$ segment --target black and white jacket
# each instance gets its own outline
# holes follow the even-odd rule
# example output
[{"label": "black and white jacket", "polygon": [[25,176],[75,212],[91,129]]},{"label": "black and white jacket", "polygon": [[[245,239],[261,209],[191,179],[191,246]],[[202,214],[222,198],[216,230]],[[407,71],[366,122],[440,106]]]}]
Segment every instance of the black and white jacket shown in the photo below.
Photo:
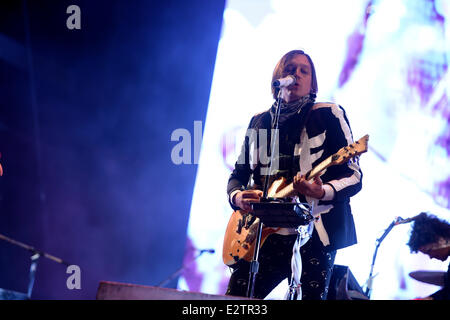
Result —
[{"label": "black and white jacket", "polygon": [[[353,138],[350,126],[344,109],[339,105],[332,103],[314,103],[302,107],[299,112],[287,119],[279,129],[279,150],[277,163],[279,167],[278,174],[271,179],[283,176],[290,182],[297,172],[306,173],[341,148],[353,143]],[[350,205],[350,197],[361,191],[362,183],[362,174],[357,158],[344,164],[329,167],[321,176],[326,194],[321,200],[314,199],[300,195],[300,199],[309,203],[315,202],[313,214],[319,217],[315,224],[315,228],[324,246],[329,250],[335,250],[355,244],[357,241],[354,222]],[[231,205],[234,210],[239,209],[232,202],[234,194],[239,190],[251,187],[256,188],[261,188],[264,180],[263,170],[265,166],[264,162],[254,158],[260,154],[261,142],[258,135],[256,140],[247,134],[239,158],[229,179],[227,189]],[[271,113],[267,111],[256,115],[251,120],[248,128],[252,131],[266,129],[270,142]]]}]

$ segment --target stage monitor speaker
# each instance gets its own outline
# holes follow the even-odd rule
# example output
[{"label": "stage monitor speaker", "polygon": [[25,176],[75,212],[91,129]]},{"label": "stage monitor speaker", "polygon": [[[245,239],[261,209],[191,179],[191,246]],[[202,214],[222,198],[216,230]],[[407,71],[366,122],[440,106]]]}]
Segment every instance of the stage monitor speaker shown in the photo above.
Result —
[{"label": "stage monitor speaker", "polygon": [[105,281],[100,281],[96,299],[99,300],[244,300],[248,298],[231,296],[207,294],[196,292],[182,291],[178,290],[151,286]]},{"label": "stage monitor speaker", "polygon": [[350,270],[349,267],[340,265],[334,265],[334,266],[330,282],[327,300],[370,300],[364,293],[361,287],[358,283],[356,279]]}]

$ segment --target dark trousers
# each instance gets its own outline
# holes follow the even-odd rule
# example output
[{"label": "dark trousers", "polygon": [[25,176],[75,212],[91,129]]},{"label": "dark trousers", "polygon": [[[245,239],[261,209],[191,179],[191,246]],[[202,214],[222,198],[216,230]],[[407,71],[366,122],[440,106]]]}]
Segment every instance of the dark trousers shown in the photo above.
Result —
[{"label": "dark trousers", "polygon": [[[260,250],[259,260],[259,269],[255,279],[254,298],[264,299],[278,284],[286,278],[290,281],[292,271],[291,270],[292,249],[296,239],[296,235],[285,236],[276,234],[272,234],[266,240]],[[311,239],[304,245],[300,249],[302,260],[302,274],[300,279],[302,286],[302,300],[326,300],[334,262],[336,251],[326,251],[318,236],[314,229]],[[244,260],[240,260],[233,268],[233,272],[230,278],[226,294],[245,297],[247,293],[250,263]]]}]

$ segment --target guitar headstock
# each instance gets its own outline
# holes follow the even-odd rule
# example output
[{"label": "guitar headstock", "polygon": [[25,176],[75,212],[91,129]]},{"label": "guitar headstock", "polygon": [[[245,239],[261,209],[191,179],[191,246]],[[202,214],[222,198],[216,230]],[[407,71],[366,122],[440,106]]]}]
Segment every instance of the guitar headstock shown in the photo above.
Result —
[{"label": "guitar headstock", "polygon": [[338,165],[344,163],[350,159],[363,153],[367,152],[368,148],[368,145],[369,135],[365,135],[357,141],[347,146],[340,149],[337,153],[332,156],[332,161],[334,165]]}]

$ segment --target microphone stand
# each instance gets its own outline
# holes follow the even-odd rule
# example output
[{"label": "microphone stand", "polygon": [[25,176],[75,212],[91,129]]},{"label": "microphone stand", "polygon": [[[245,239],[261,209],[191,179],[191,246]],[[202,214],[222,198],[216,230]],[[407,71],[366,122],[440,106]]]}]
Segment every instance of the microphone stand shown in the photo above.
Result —
[{"label": "microphone stand", "polygon": [[372,282],[374,277],[373,274],[374,267],[377,254],[379,247],[381,243],[393,228],[395,226],[399,224],[403,219],[399,217],[396,217],[384,232],[381,237],[376,240],[376,244],[369,275],[367,282],[367,285],[366,289],[365,294],[370,300],[370,297],[372,289]]},{"label": "microphone stand", "polygon": [[33,254],[31,257],[31,263],[29,277],[29,283],[28,287],[27,294],[22,293],[9,290],[5,290],[0,288],[0,300],[24,300],[31,299],[31,294],[33,289],[35,278],[35,274],[36,272],[38,259],[42,256],[61,264],[68,266],[71,265],[59,258],[42,251],[38,250],[33,247],[10,238],[1,234],[0,235],[0,239],[22,248],[28,250]]},{"label": "microphone stand", "polygon": [[[269,161],[269,172],[265,175],[265,179],[263,188],[263,192],[262,201],[267,199],[269,176],[272,170],[272,166],[275,148],[275,144],[277,140],[278,131],[281,100],[281,96],[282,88],[280,88],[277,96],[275,117],[272,122],[271,129],[274,129],[274,133],[271,137],[271,151]],[[256,241],[254,251],[253,258],[250,264],[250,269],[249,280],[247,290],[247,297],[253,298],[254,292],[255,281],[259,268],[259,261],[258,263],[262,231],[263,227],[263,223],[259,219]]]},{"label": "microphone stand", "polygon": [[193,258],[185,264],[183,265],[177,270],[168,277],[162,281],[156,286],[158,287],[162,287],[172,280],[179,274],[189,265],[197,259],[204,253],[207,252],[212,254],[216,251],[213,249],[203,249]]}]

